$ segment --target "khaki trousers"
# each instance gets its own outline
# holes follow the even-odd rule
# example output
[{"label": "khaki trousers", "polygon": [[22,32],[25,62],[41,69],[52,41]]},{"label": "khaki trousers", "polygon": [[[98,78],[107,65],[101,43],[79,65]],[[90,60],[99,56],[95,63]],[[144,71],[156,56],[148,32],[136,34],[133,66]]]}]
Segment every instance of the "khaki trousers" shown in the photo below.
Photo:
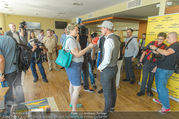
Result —
[{"label": "khaki trousers", "polygon": [[47,56],[48,60],[49,68],[52,68],[52,62],[53,62],[55,70],[56,69],[58,68],[56,62],[55,64],[56,58],[56,51],[55,51],[51,53],[47,52]]}]

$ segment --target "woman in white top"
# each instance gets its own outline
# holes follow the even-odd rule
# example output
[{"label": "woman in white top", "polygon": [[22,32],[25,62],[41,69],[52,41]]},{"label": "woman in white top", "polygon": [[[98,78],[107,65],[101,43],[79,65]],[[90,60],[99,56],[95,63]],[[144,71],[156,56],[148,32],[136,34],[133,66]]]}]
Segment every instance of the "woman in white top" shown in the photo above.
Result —
[{"label": "woman in white top", "polygon": [[83,60],[83,55],[91,48],[93,48],[94,44],[90,43],[85,49],[81,50],[81,47],[79,43],[74,37],[76,37],[78,34],[78,28],[77,24],[73,23],[69,23],[71,24],[68,24],[67,29],[68,34],[65,41],[64,42],[64,47],[65,51],[69,52],[70,50],[72,54],[73,55],[71,64],[70,65],[68,68],[65,68],[67,73],[70,84],[69,88],[70,96],[71,100],[70,107],[72,107],[72,111],[71,116],[76,116],[76,113],[73,112],[75,112],[77,107],[81,107],[83,105],[81,104],[77,104],[77,101],[81,87],[81,71],[82,65],[84,58]]}]

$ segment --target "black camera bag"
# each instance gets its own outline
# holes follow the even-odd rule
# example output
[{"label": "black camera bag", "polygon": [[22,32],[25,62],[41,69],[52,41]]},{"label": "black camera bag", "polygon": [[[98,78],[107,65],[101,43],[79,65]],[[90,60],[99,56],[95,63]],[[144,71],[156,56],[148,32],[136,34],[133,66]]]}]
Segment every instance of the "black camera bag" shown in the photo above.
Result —
[{"label": "black camera bag", "polygon": [[15,40],[16,46],[16,54],[17,56],[16,63],[14,63],[18,66],[18,70],[21,70],[25,72],[27,71],[30,65],[32,57],[32,52],[31,48],[26,45],[17,43],[16,39],[13,38],[14,42]]}]

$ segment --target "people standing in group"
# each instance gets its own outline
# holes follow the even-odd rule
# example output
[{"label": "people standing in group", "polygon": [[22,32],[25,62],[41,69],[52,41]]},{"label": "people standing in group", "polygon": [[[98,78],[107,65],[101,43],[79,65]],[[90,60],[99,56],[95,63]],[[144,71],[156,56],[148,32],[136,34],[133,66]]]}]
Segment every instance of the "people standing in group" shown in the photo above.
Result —
[{"label": "people standing in group", "polygon": [[[134,72],[132,66],[133,62],[134,62],[139,50],[138,43],[136,38],[134,38],[133,33],[133,29],[129,28],[131,29],[127,29],[127,37],[125,41],[125,48],[124,55],[125,65],[126,79],[123,79],[123,81],[130,81],[130,84],[134,84],[135,82],[135,77]],[[131,81],[129,80],[132,79]]]},{"label": "people standing in group", "polygon": [[[4,87],[9,87],[9,88],[5,96],[5,102],[6,110],[3,114],[1,111],[1,116],[9,116],[11,109],[12,105],[16,103],[18,104],[24,102],[25,102],[24,93],[21,83],[21,73],[22,71],[17,72],[18,70],[18,68],[16,64],[15,66],[17,54],[16,48],[16,44],[12,37],[11,37],[7,35],[1,35],[0,38],[0,78],[1,86]],[[16,99],[15,101],[14,96],[14,95],[13,91],[15,91]]]},{"label": "people standing in group", "polygon": [[76,113],[77,107],[81,107],[83,105],[81,104],[77,104],[77,102],[80,90],[81,90],[81,74],[82,64],[84,60],[84,59],[83,55],[91,48],[94,46],[91,42],[87,47],[82,50],[80,45],[78,41],[73,37],[76,37],[78,34],[78,28],[77,24],[73,23],[69,23],[67,27],[68,34],[66,40],[64,42],[63,46],[66,52],[69,52],[69,50],[72,54],[73,55],[71,64],[70,65],[68,68],[65,68],[68,76],[68,79],[70,82],[69,90],[71,102],[70,103],[70,107],[72,107],[72,111],[71,115],[72,117],[76,117],[80,116]]},{"label": "people standing in group", "polygon": [[49,71],[53,70],[52,69],[52,62],[53,62],[55,70],[60,71],[58,68],[57,64],[55,63],[57,56],[56,55],[57,41],[56,37],[52,35],[52,33],[51,29],[47,29],[47,37],[46,35],[43,39],[43,42],[47,49],[48,49],[47,54],[48,61],[49,67]]},{"label": "people standing in group", "polygon": [[100,81],[103,89],[103,93],[105,100],[105,105],[103,113],[96,115],[96,118],[107,117],[105,116],[109,117],[109,113],[114,111],[116,100],[116,94],[117,96],[116,89],[116,76],[118,69],[117,65],[117,61],[119,57],[120,43],[118,39],[114,33],[113,32],[113,23],[110,21],[105,21],[98,27],[102,27],[101,28],[102,35],[105,35],[106,37],[106,39],[104,43],[103,52],[101,55],[102,55],[102,61],[100,65],[99,64],[98,69],[100,72]]},{"label": "people standing in group", "polygon": [[34,78],[33,82],[37,82],[39,78],[38,77],[36,70],[35,64],[37,64],[39,68],[41,74],[44,82],[47,83],[48,81],[46,77],[46,74],[42,64],[41,52],[44,50],[48,51],[47,47],[46,49],[45,46],[42,45],[40,46],[36,44],[43,44],[39,41],[35,41],[37,40],[35,37],[35,35],[33,31],[30,33],[30,40],[28,44],[26,45],[29,46],[31,48],[33,53],[31,63],[30,65],[32,73]]},{"label": "people standing in group", "polygon": [[160,111],[158,112],[165,113],[169,112],[171,111],[169,99],[169,92],[167,87],[167,83],[172,74],[174,73],[176,64],[179,59],[179,49],[178,34],[175,32],[169,32],[167,36],[167,41],[170,45],[165,49],[163,49],[159,48],[154,45],[150,45],[150,48],[155,52],[153,53],[158,53],[165,56],[165,58],[163,60],[157,61],[157,67],[155,75],[155,81],[158,95],[158,99],[153,99],[154,102],[162,105],[162,107]]},{"label": "people standing in group", "polygon": [[[145,90],[146,84],[147,83],[147,93],[148,96],[153,96],[153,93],[151,91],[152,86],[155,73],[156,69],[156,64],[157,60],[154,55],[154,54],[150,48],[149,46],[152,45],[154,45],[159,48],[164,49],[167,47],[164,43],[163,43],[166,38],[166,33],[162,32],[160,32],[157,36],[157,41],[153,41],[149,43],[146,47],[147,49],[143,51],[143,52],[139,61],[139,66],[143,64],[144,64],[142,70],[143,68],[142,77],[142,81],[141,88],[139,93],[137,93],[137,96],[141,96],[145,94]],[[148,77],[149,74],[149,78],[148,83],[147,82]],[[142,61],[146,60],[145,61],[145,62]]]}]

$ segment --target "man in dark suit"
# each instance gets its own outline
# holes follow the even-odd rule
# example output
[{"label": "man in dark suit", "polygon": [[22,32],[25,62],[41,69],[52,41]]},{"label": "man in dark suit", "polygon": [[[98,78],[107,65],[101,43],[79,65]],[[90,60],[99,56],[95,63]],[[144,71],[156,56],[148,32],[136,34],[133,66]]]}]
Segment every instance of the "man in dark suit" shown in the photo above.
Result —
[{"label": "man in dark suit", "polygon": [[18,43],[22,44],[23,43],[19,36],[19,32],[17,31],[16,30],[16,25],[14,23],[10,23],[9,26],[10,30],[6,32],[5,31],[5,35],[12,36],[10,37],[15,38]]}]

